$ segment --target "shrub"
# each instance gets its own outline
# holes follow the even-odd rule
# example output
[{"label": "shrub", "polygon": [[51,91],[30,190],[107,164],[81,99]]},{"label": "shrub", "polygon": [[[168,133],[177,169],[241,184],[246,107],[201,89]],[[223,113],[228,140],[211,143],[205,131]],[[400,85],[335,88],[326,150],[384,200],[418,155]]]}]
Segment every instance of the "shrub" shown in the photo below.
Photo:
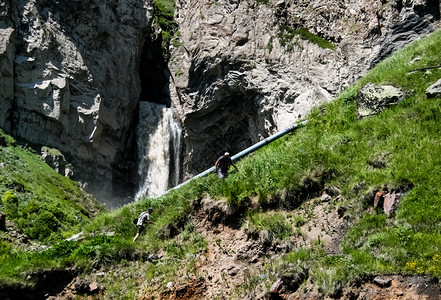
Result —
[{"label": "shrub", "polygon": [[72,254],[74,251],[78,246],[77,242],[64,240],[64,241],[58,243],[53,246],[52,247],[52,248],[48,250],[48,253],[53,257],[66,257]]},{"label": "shrub", "polygon": [[9,256],[12,252],[13,248],[10,243],[4,240],[0,240],[0,261],[9,257]]},{"label": "shrub", "polygon": [[18,197],[10,190],[6,191],[2,197],[2,201],[4,208],[5,213],[10,219],[14,219],[18,217]]},{"label": "shrub", "polygon": [[178,26],[174,19],[175,1],[173,0],[154,0],[155,9],[155,13],[154,18],[155,22],[159,25],[162,31],[161,33],[162,39],[162,48],[164,59],[167,59],[168,48],[170,43],[173,38]]},{"label": "shrub", "polygon": [[29,214],[26,219],[21,217],[18,221],[18,225],[22,228],[23,232],[31,237],[31,238],[43,240],[49,237],[53,232],[57,231],[58,227],[59,227],[59,223],[57,219],[51,212],[44,210],[40,211],[42,212]]},{"label": "shrub", "polygon": [[105,235],[100,235],[96,236],[79,246],[75,253],[78,255],[87,256],[91,258],[95,258],[104,255],[103,253],[103,249],[109,250],[111,245],[113,245],[116,240],[114,237],[110,237]]},{"label": "shrub", "polygon": [[289,26],[281,25],[279,28],[279,32],[277,36],[279,39],[281,45],[287,49],[287,51],[293,51],[293,46],[297,44],[294,38],[298,37],[303,40],[309,41],[311,43],[315,44],[324,49],[328,49],[335,50],[336,48],[332,43],[318,36],[313,34],[304,28],[295,29]]}]

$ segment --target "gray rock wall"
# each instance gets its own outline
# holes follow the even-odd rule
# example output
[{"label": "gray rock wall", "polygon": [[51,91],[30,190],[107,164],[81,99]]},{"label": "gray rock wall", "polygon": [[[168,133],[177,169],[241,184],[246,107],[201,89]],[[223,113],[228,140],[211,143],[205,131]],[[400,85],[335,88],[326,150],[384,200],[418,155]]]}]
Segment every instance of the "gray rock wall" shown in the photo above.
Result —
[{"label": "gray rock wall", "polygon": [[76,168],[76,179],[88,185],[88,190],[96,194],[105,191],[100,198],[106,202],[114,189],[118,190],[125,187],[112,187],[115,179],[128,177],[123,174],[126,162],[122,159],[126,150],[129,146],[134,117],[140,94],[139,63],[145,38],[149,33],[152,20],[152,2],[148,0],[109,0],[105,1],[83,0],[21,0],[7,1],[1,0],[0,5],[2,12],[0,22],[0,58],[1,76],[0,80],[2,104],[0,111],[0,126],[14,135],[37,145],[45,145],[56,148],[73,160]]},{"label": "gray rock wall", "polygon": [[10,131],[10,125],[8,119],[10,110],[11,110],[14,97],[14,67],[15,49],[16,31],[14,27],[14,22],[16,13],[8,0],[8,2],[0,2],[0,92],[1,97],[0,114],[0,127],[7,131]]},{"label": "gray rock wall", "polygon": [[[213,163],[220,154],[226,150],[234,154],[302,118],[314,107],[331,99],[339,92],[362,76],[373,66],[396,50],[434,30],[438,24],[439,14],[439,1],[379,1],[375,0],[361,1],[332,0],[328,1],[270,0],[265,4],[250,0],[177,0],[176,18],[179,24],[180,45],[171,49],[170,71],[173,75],[177,95],[172,101],[180,110],[184,131],[184,170],[192,174],[202,171]],[[280,30],[288,27],[294,29],[306,28],[310,33],[333,44],[336,49],[322,47],[308,39],[303,39]]]}]

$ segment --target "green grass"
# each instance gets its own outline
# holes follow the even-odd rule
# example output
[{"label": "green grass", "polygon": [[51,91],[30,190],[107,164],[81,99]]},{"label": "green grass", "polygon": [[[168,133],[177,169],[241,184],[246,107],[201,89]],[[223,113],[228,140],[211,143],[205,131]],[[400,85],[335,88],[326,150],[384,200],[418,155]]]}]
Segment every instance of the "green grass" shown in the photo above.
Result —
[{"label": "green grass", "polygon": [[[239,172],[233,171],[227,179],[221,181],[213,174],[198,179],[157,199],[145,199],[114,211],[102,213],[90,223],[83,225],[84,239],[75,243],[61,246],[51,260],[47,253],[21,252],[14,254],[7,245],[0,245],[8,253],[0,263],[0,282],[25,282],[25,274],[36,268],[61,268],[74,265],[81,266],[86,272],[95,264],[110,267],[117,264],[132,266],[139,260],[145,261],[144,254],[162,252],[163,256],[159,263],[147,263],[138,271],[123,270],[143,282],[120,281],[115,274],[115,280],[106,283],[110,294],[117,299],[119,290],[135,295],[140,288],[145,292],[161,291],[167,281],[189,275],[199,276],[195,267],[196,257],[205,253],[207,245],[187,217],[191,211],[191,201],[207,196],[216,199],[226,199],[233,207],[247,209],[254,198],[262,210],[251,210],[244,219],[256,230],[267,230],[282,239],[294,232],[290,226],[301,226],[304,221],[298,216],[292,223],[274,209],[290,210],[294,216],[297,207],[308,200],[319,196],[324,187],[332,185],[340,188],[342,195],[339,205],[346,207],[352,224],[343,241],[343,254],[327,256],[319,240],[309,249],[296,249],[277,262],[270,262],[264,267],[268,274],[264,279],[250,273],[244,286],[249,291],[260,285],[268,286],[280,270],[286,270],[296,283],[302,284],[306,271],[315,283],[320,293],[333,293],[337,287],[366,274],[426,274],[439,279],[440,272],[441,235],[438,228],[441,223],[441,146],[439,139],[441,128],[441,99],[425,99],[425,89],[441,77],[441,69],[433,69],[427,72],[409,72],[414,69],[440,64],[441,31],[437,31],[429,37],[418,41],[379,64],[364,77],[332,102],[314,109],[306,126],[270,144],[238,162]],[[368,82],[394,85],[405,91],[406,97],[400,104],[377,115],[358,120],[356,113],[356,97],[359,89]],[[397,190],[403,193],[398,209],[391,217],[372,213],[373,195],[379,189]],[[1,172],[10,188],[3,187],[2,195],[11,188],[21,201],[30,203],[23,193],[11,187],[24,187],[25,192],[30,189],[33,173],[21,177],[19,169],[32,169],[32,166],[11,167],[7,169],[9,174],[18,173],[13,179]],[[135,245],[131,241],[137,230],[131,220],[148,207],[153,207],[152,223]],[[68,189],[55,185],[49,187],[57,197],[62,199]],[[3,156],[8,157],[3,162],[10,161],[16,154],[2,149]],[[7,195],[5,202],[14,203],[13,195]],[[40,197],[47,195],[46,188],[40,190]],[[23,153],[22,161],[31,160]],[[55,182],[65,179],[57,178],[48,181]],[[41,178],[47,172],[41,168]]]},{"label": "green grass", "polygon": [[286,51],[289,52],[293,51],[295,45],[301,47],[297,42],[296,37],[309,42],[315,44],[321,48],[326,49],[330,49],[334,51],[336,50],[336,47],[330,42],[310,32],[305,28],[301,28],[295,29],[289,26],[281,25],[279,28],[279,32],[277,35],[282,46],[285,47]]},{"label": "green grass", "polygon": [[168,56],[167,54],[169,46],[171,42],[176,46],[180,46],[179,38],[179,34],[177,34],[178,25],[174,19],[175,4],[175,0],[154,0],[154,18],[155,22],[161,29],[162,41],[162,45],[163,55],[166,60]]},{"label": "green grass", "polygon": [[95,200],[80,189],[77,183],[57,173],[41,160],[39,156],[25,148],[17,146],[15,140],[0,131],[0,135],[7,138],[8,142],[6,146],[0,148],[0,190],[1,204],[7,219],[11,220],[26,234],[32,238],[42,241],[55,240],[69,236],[76,231],[83,222],[88,222],[92,211],[98,212],[101,208]]},{"label": "green grass", "polygon": [[271,235],[280,240],[283,240],[291,236],[293,232],[292,227],[284,215],[279,212],[272,213],[249,213],[246,224],[249,225],[245,228],[250,232],[254,232],[258,233],[264,230],[268,231]]},{"label": "green grass", "polygon": [[[12,221],[18,230],[32,239],[38,240],[42,243],[48,244],[55,243],[79,231],[82,226],[90,221],[94,214],[99,212],[102,208],[92,197],[81,190],[76,182],[58,174],[45,163],[41,159],[37,154],[27,148],[18,145],[14,139],[0,130],[0,136],[6,143],[0,149],[0,210],[4,213],[7,220]],[[0,284],[11,284],[20,283],[24,285],[33,284],[26,281],[26,273],[46,268],[60,268],[64,266],[64,262],[54,260],[53,256],[37,252],[25,252],[25,245],[10,239],[9,232],[0,232]]]}]

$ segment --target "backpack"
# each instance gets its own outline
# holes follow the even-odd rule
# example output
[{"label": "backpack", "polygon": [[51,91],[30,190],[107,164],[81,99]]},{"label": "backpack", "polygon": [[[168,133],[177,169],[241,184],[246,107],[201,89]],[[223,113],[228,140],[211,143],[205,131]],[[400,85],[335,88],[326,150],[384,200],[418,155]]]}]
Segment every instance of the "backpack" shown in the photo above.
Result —
[{"label": "backpack", "polygon": [[227,172],[232,161],[231,160],[229,157],[222,156],[219,160],[218,165],[222,172]]},{"label": "backpack", "polygon": [[138,219],[139,218],[135,218],[133,221],[134,224],[137,225]]}]

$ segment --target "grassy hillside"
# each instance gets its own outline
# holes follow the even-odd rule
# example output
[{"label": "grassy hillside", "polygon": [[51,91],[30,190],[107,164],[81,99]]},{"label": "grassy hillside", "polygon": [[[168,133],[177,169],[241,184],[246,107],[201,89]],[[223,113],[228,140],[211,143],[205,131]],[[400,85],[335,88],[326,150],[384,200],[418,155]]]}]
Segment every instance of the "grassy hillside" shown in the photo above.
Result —
[{"label": "grassy hillside", "polygon": [[[140,294],[157,293],[165,290],[168,281],[178,281],[193,276],[201,278],[209,275],[198,273],[197,262],[207,249],[207,243],[188,217],[192,210],[192,201],[203,197],[228,201],[231,206],[241,211],[243,228],[254,231],[265,231],[280,242],[301,234],[299,225],[307,221],[308,215],[298,215],[297,210],[302,204],[318,197],[326,186],[339,188],[341,196],[332,200],[331,207],[345,209],[350,227],[343,237],[341,253],[331,255],[325,252],[323,243],[319,239],[310,247],[298,248],[250,272],[246,281],[236,287],[235,295],[240,298],[259,288],[267,290],[280,270],[287,270],[302,283],[306,272],[320,293],[332,293],[338,285],[344,285],[368,274],[424,274],[438,279],[441,275],[441,235],[439,229],[441,222],[441,146],[440,142],[441,118],[441,99],[426,99],[425,89],[441,77],[441,68],[422,71],[412,70],[441,64],[441,30],[426,38],[416,42],[379,64],[366,76],[330,103],[317,108],[307,117],[311,121],[303,128],[261,149],[238,163],[239,173],[233,172],[227,180],[219,180],[214,174],[193,181],[183,187],[157,199],[147,199],[126,206],[116,211],[102,213],[90,223],[82,226],[83,236],[82,240],[60,243],[45,252],[19,252],[3,255],[0,262],[0,282],[25,286],[33,283],[26,280],[26,275],[40,268],[65,268],[74,266],[80,270],[80,276],[85,277],[94,270],[105,270],[107,275],[101,279],[94,278],[106,288],[105,298],[133,298]],[[377,115],[358,120],[356,116],[356,97],[359,89],[368,82],[380,84],[390,84],[402,89],[407,96],[400,104]],[[393,190],[403,193],[397,212],[390,217],[372,210],[373,195],[379,190]],[[137,230],[131,221],[146,207],[154,207],[154,222],[136,243],[131,242]],[[161,261],[150,261],[149,255],[161,253]],[[28,183],[21,182],[26,189]]]},{"label": "grassy hillside", "polygon": [[2,146],[0,148],[0,209],[5,215],[7,222],[7,232],[0,231],[0,260],[8,260],[29,245],[26,241],[22,243],[11,237],[10,232],[20,232],[32,240],[38,241],[41,245],[48,244],[62,240],[76,232],[96,214],[101,210],[100,206],[92,197],[81,190],[76,182],[58,174],[39,158],[40,157],[29,148],[18,145],[15,140],[0,130],[0,138]]}]

